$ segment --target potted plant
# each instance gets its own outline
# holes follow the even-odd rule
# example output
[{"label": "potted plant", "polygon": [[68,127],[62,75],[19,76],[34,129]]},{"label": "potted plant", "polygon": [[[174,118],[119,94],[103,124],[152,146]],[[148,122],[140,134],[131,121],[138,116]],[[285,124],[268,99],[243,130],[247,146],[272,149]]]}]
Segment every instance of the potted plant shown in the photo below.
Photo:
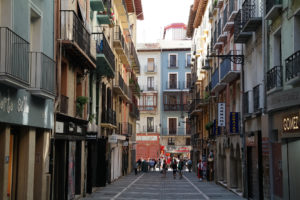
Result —
[{"label": "potted plant", "polygon": [[83,109],[84,109],[84,105],[87,104],[88,100],[88,97],[83,96],[79,96],[78,98],[77,96],[76,103],[76,115],[80,117],[82,117]]},{"label": "potted plant", "polygon": [[205,128],[208,132],[213,126],[213,122],[208,122],[207,124],[206,122]]}]

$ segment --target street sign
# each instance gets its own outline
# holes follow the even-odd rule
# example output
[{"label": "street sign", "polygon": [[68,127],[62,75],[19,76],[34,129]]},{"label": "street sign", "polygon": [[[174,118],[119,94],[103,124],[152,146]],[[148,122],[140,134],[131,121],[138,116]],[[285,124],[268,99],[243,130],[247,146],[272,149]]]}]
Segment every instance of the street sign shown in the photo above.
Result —
[{"label": "street sign", "polygon": [[225,127],[225,103],[218,103],[218,126],[223,127]]},{"label": "street sign", "polygon": [[239,133],[239,112],[230,112],[230,133]]}]

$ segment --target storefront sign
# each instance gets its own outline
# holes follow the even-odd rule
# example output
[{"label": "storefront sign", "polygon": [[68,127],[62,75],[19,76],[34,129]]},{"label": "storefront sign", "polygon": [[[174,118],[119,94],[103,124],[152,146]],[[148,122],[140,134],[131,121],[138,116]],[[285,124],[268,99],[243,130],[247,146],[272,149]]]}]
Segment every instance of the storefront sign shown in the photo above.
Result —
[{"label": "storefront sign", "polygon": [[282,121],[283,129],[283,133],[285,133],[298,132],[300,129],[300,114],[298,113],[293,113],[295,114],[291,114],[287,116],[283,117]]},{"label": "storefront sign", "polygon": [[108,142],[111,143],[117,143],[118,139],[117,135],[109,135],[108,138]]},{"label": "storefront sign", "polygon": [[166,152],[171,153],[187,153],[191,151],[191,146],[166,146]]},{"label": "storefront sign", "polygon": [[239,133],[239,113],[237,112],[230,112],[230,133]]},{"label": "storefront sign", "polygon": [[223,127],[225,127],[225,103],[218,103],[218,126]]},{"label": "storefront sign", "polygon": [[220,135],[220,131],[221,133],[220,128],[218,125],[218,120],[215,119],[214,121],[213,128],[213,135],[215,136],[216,135]]},{"label": "storefront sign", "polygon": [[64,123],[62,122],[56,121],[56,125],[55,130],[56,133],[63,133],[64,131]]},{"label": "storefront sign", "polygon": [[47,100],[37,97],[31,95],[28,91],[21,89],[18,90],[5,85],[0,84],[0,122],[16,124],[17,125],[23,125],[44,128],[53,129],[54,125],[53,106],[53,100]]}]

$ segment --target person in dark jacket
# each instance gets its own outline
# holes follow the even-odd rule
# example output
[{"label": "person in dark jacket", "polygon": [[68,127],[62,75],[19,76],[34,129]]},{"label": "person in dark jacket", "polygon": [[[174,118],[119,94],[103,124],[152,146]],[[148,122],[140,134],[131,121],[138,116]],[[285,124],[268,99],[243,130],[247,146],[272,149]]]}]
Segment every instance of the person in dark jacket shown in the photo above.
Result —
[{"label": "person in dark jacket", "polygon": [[176,179],[177,165],[177,163],[175,159],[174,159],[171,165],[173,170],[173,178]]}]

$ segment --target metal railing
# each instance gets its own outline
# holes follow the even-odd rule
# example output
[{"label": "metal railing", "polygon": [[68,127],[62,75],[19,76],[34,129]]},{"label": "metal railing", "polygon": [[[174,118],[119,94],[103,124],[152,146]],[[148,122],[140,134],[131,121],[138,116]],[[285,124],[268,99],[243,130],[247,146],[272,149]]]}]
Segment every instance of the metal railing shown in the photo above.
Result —
[{"label": "metal railing", "polygon": [[60,36],[62,40],[68,40],[77,43],[78,46],[89,56],[90,56],[90,34],[87,30],[83,23],[79,18],[75,12],[76,11],[70,10],[62,10],[60,11],[61,15],[61,29]]},{"label": "metal railing", "polygon": [[140,69],[140,65],[136,50],[133,42],[131,42],[130,47],[130,53],[133,57],[134,58],[136,67]]},{"label": "metal railing", "polygon": [[143,126],[138,130],[136,131],[139,133],[157,133],[159,129],[158,126]]},{"label": "metal railing", "polygon": [[214,72],[212,76],[211,84],[212,90],[219,82],[219,68],[217,68]]},{"label": "metal railing", "polygon": [[132,124],[127,122],[120,122],[122,123],[118,123],[118,127],[117,132],[118,134],[123,135],[132,136],[132,129],[133,131],[132,126]]},{"label": "metal railing", "polygon": [[133,104],[130,104],[130,112],[131,116],[132,116],[138,119],[140,116],[140,112],[137,105]]},{"label": "metal railing", "polygon": [[101,121],[103,123],[107,123],[111,124],[116,125],[116,112],[111,109],[112,108],[108,108],[105,110],[106,109],[102,110]]},{"label": "metal railing", "polygon": [[227,22],[227,16],[228,12],[227,14],[228,10],[228,6],[226,6],[223,12],[223,28]]},{"label": "metal railing", "polygon": [[164,103],[164,111],[188,111],[188,109],[189,105],[187,104],[179,103],[181,104]]},{"label": "metal railing", "polygon": [[232,71],[231,67],[231,63],[230,59],[225,59],[221,62],[220,66],[221,70],[220,68],[220,73],[221,79],[231,71]]},{"label": "metal railing", "polygon": [[67,96],[61,95],[61,99],[59,109],[60,107],[60,112],[66,114],[68,114],[68,106],[69,98]]},{"label": "metal railing", "polygon": [[29,72],[30,74],[29,67],[29,43],[24,39],[8,28],[6,27],[0,27],[0,75],[8,75],[19,81],[20,81],[27,85],[29,84]]},{"label": "metal railing", "polygon": [[274,66],[273,68],[267,71],[267,91],[268,91],[274,88],[282,87],[283,81],[282,66]]},{"label": "metal railing", "polygon": [[244,110],[244,114],[249,114],[249,92],[245,92],[243,95],[243,103],[244,105],[243,104]]},{"label": "metal railing", "polygon": [[129,95],[129,89],[127,85],[125,83],[120,73],[119,72],[118,79],[118,85],[123,91],[128,97]]},{"label": "metal railing", "polygon": [[140,89],[144,91],[157,91],[157,85],[155,84],[153,85],[144,85],[140,86]]},{"label": "metal railing", "polygon": [[30,87],[33,88],[42,90],[52,94],[53,96],[55,93],[55,64],[54,60],[47,56],[43,53],[39,52],[30,52],[30,64],[31,68]]},{"label": "metal railing", "polygon": [[255,0],[245,0],[242,6],[242,21],[243,25],[252,18],[255,18],[262,17],[263,12],[262,3],[258,3],[261,1]]},{"label": "metal railing", "polygon": [[181,128],[162,128],[161,134],[164,135],[191,135],[191,129]]},{"label": "metal railing", "polygon": [[218,24],[218,31],[217,38],[221,35],[222,31],[222,28],[221,19],[219,19]]},{"label": "metal railing", "polygon": [[96,53],[99,54],[104,54],[109,63],[113,70],[115,70],[115,57],[113,52],[104,34],[105,33],[93,33],[92,35],[93,37],[96,41]]},{"label": "metal railing", "polygon": [[193,100],[189,106],[189,111],[190,113],[194,111],[199,104],[201,104],[205,103],[205,99],[193,99]]},{"label": "metal railing", "polygon": [[229,17],[231,14],[235,9],[235,0],[229,0]]},{"label": "metal railing", "polygon": [[260,98],[259,91],[259,85],[258,85],[254,87],[253,90],[253,103],[254,107],[252,108],[254,108],[254,112],[260,111],[259,110],[259,96]]},{"label": "metal railing", "polygon": [[146,70],[143,70],[147,73],[153,73],[157,72],[157,65],[154,64],[151,68],[151,65],[150,67],[147,65],[145,65],[144,69]]},{"label": "metal railing", "polygon": [[282,4],[282,0],[266,0],[266,14],[270,11],[273,6],[277,5],[281,5]]},{"label": "metal railing", "polygon": [[166,88],[169,89],[180,89],[180,81],[167,81],[166,84]]},{"label": "metal railing", "polygon": [[122,48],[124,48],[125,44],[125,42],[121,29],[119,25],[115,25],[114,28],[114,40],[119,41],[120,41]]},{"label": "metal railing", "polygon": [[300,50],[290,56],[285,60],[286,68],[286,81],[288,81],[300,75]]},{"label": "metal railing", "polygon": [[239,36],[243,26],[242,22],[241,13],[241,9],[240,9],[237,14],[235,18],[234,19],[234,38],[235,42],[237,40]]}]

